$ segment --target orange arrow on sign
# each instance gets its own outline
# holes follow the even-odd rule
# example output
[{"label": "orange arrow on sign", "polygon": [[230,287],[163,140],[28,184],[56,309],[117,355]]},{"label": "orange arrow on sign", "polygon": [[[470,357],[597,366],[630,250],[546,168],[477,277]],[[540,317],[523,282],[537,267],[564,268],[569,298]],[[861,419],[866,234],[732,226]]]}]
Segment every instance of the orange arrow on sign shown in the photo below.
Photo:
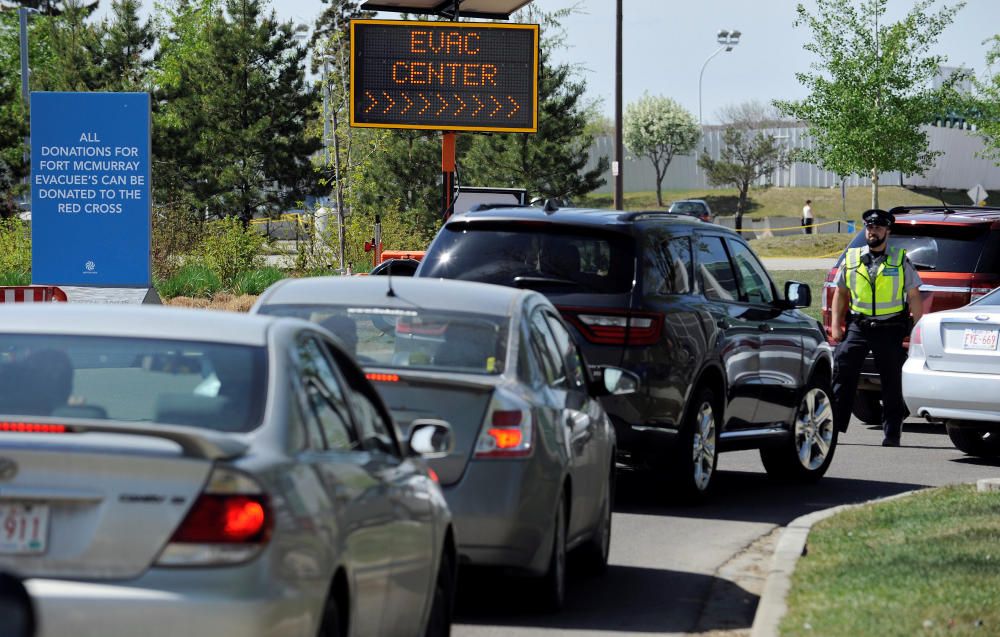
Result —
[{"label": "orange arrow on sign", "polygon": [[439,116],[448,108],[448,104],[441,94],[437,92],[437,96],[440,101],[442,105],[435,114],[435,116]]},{"label": "orange arrow on sign", "polygon": [[417,113],[422,116],[430,106],[430,102],[423,93],[418,93],[418,95],[424,102],[424,107]]},{"label": "orange arrow on sign", "polygon": [[401,114],[405,114],[413,104],[412,100],[408,96],[406,93],[401,93],[402,96],[407,102],[406,106],[402,109]]},{"label": "orange arrow on sign", "polygon": [[395,102],[387,92],[383,91],[383,95],[389,100],[388,106],[383,110],[383,114],[389,113],[394,106]]},{"label": "orange arrow on sign", "polygon": [[491,95],[490,98],[496,104],[496,108],[489,114],[489,118],[494,116],[502,109],[502,104],[497,100],[495,96]]},{"label": "orange arrow on sign", "polygon": [[520,109],[518,104],[513,97],[509,96],[507,97],[513,105],[513,110],[508,114],[508,118],[512,118]]},{"label": "orange arrow on sign", "polygon": [[478,108],[470,115],[475,116],[484,108],[485,104],[475,95],[473,95],[473,99],[479,104]]},{"label": "orange arrow on sign", "polygon": [[369,106],[364,112],[367,113],[371,112],[374,107],[378,104],[378,102],[370,91],[366,91],[365,94],[372,102]]},{"label": "orange arrow on sign", "polygon": [[458,94],[454,94],[454,96],[458,101],[461,105],[459,109],[455,111],[454,115],[457,115],[465,109],[466,105],[465,103]]}]

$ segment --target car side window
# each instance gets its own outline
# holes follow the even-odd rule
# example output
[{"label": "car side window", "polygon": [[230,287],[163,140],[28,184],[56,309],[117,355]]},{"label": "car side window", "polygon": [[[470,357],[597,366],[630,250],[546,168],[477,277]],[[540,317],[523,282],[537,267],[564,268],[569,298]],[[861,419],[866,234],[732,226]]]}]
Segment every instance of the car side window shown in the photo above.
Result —
[{"label": "car side window", "polygon": [[573,340],[571,335],[559,319],[547,312],[545,316],[559,352],[566,366],[567,379],[570,387],[574,389],[583,389],[586,385],[586,374],[581,356]]},{"label": "car side window", "polygon": [[357,445],[357,437],[351,422],[349,409],[344,399],[344,391],[340,380],[330,366],[315,338],[307,337],[300,342],[297,352],[301,368],[302,378],[308,408],[319,423],[328,449],[342,451],[354,449]]},{"label": "car side window", "polygon": [[292,426],[305,434],[304,446],[309,449],[319,451],[325,449],[325,440],[318,420],[307,402],[305,390],[302,379],[294,375],[290,380],[292,395],[302,399],[292,401],[292,411],[290,418]]},{"label": "car side window", "polygon": [[531,316],[530,326],[533,346],[542,364],[546,385],[557,388],[567,388],[567,376],[565,366],[559,353],[559,349],[549,328],[543,313],[537,309]]},{"label": "car side window", "polygon": [[740,297],[736,277],[721,237],[701,235],[697,241],[697,264],[698,278],[704,295],[709,299],[725,301],[737,301]]},{"label": "car side window", "polygon": [[691,237],[654,234],[647,248],[644,277],[644,295],[651,296],[673,294],[686,294],[691,292],[692,266]]},{"label": "car side window", "polygon": [[374,390],[358,368],[340,351],[329,345],[323,349],[331,360],[337,365],[350,389],[348,395],[351,409],[358,427],[362,444],[369,449],[374,448],[393,455],[401,455],[399,449],[390,416],[377,406],[378,398]]},{"label": "car side window", "polygon": [[775,297],[772,283],[764,267],[746,245],[737,241],[728,241],[729,245],[739,276],[739,281],[743,300],[751,303],[764,304],[770,304]]}]

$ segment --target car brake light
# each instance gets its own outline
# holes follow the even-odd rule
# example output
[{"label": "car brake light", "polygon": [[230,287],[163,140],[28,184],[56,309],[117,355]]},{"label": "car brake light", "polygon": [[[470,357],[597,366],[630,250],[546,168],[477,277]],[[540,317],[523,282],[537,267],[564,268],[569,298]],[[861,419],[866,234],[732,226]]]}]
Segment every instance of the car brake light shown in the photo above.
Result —
[{"label": "car brake light", "polygon": [[397,374],[369,372],[371,373],[366,373],[366,377],[369,381],[378,382],[399,382],[400,378]]},{"label": "car brake light", "polygon": [[27,433],[66,433],[68,430],[65,425],[2,421],[0,424],[0,432]]},{"label": "car brake light", "polygon": [[659,313],[651,313],[637,312],[629,314],[623,313],[612,313],[602,310],[560,307],[561,314],[589,341],[598,344],[616,344],[625,345],[627,340],[627,345],[652,345],[659,341],[663,323],[663,315]]},{"label": "car brake light", "polygon": [[922,339],[921,328],[918,323],[913,329],[910,336],[910,345],[922,344]]},{"label": "car brake light", "polygon": [[475,458],[505,458],[529,456],[533,450],[532,438],[533,432],[533,416],[530,409],[493,408],[490,412],[485,423],[485,427],[476,443]]},{"label": "car brake light", "polygon": [[216,467],[212,472],[207,485],[195,501],[157,560],[159,566],[197,566],[233,564],[246,561],[256,556],[269,539],[273,518],[267,498],[259,484],[250,476],[229,468]]}]

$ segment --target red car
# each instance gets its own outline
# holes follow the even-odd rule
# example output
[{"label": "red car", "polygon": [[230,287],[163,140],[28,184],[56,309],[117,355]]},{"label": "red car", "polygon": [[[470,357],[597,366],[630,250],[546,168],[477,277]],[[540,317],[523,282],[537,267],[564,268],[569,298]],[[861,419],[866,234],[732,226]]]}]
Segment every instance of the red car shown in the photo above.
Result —
[{"label": "red car", "polygon": [[[897,218],[891,229],[889,244],[905,249],[910,260],[918,271],[922,281],[921,289],[925,313],[960,307],[1000,286],[1000,207],[950,206],[898,206],[889,211]],[[872,425],[881,423],[880,379],[870,354],[862,370],[853,409],[854,416]],[[846,254],[846,248],[833,269],[827,274],[822,304],[823,324],[829,339],[835,276]],[[848,248],[865,246],[865,237],[863,228],[849,244]]]}]

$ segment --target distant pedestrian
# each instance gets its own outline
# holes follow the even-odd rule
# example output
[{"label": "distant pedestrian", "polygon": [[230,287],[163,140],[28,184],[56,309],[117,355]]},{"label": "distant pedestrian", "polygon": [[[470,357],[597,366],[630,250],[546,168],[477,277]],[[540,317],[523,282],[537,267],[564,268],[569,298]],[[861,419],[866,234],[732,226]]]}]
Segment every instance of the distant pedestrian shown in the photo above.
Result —
[{"label": "distant pedestrian", "polygon": [[811,200],[807,199],[803,208],[802,209],[802,219],[801,224],[805,234],[812,234],[814,219],[811,204]]}]

